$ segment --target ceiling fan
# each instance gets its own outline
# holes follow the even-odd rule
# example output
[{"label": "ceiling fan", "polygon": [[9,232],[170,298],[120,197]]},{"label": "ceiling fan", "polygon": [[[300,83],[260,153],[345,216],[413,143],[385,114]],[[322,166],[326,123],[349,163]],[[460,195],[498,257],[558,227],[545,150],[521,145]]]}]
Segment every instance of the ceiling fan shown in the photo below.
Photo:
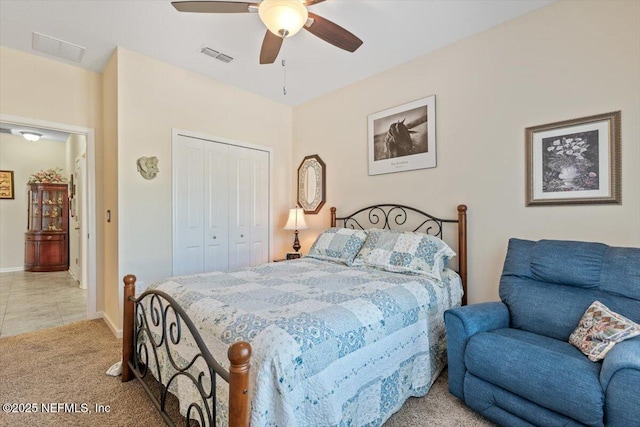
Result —
[{"label": "ceiling fan", "polygon": [[292,36],[303,28],[323,40],[335,46],[350,52],[356,51],[363,43],[358,37],[340,26],[318,15],[308,12],[307,7],[326,0],[263,0],[258,3],[227,1],[175,1],[171,3],[179,12],[209,13],[257,13],[267,29],[263,42],[260,55],[260,64],[271,64],[276,60],[284,39]]}]

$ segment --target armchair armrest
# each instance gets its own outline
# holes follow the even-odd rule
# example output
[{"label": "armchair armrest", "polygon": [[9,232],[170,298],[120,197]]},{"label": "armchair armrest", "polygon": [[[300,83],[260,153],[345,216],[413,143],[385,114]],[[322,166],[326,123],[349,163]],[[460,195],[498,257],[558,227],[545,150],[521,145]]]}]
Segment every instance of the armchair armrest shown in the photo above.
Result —
[{"label": "armchair armrest", "polygon": [[626,426],[633,425],[640,420],[640,336],[616,344],[605,357],[600,374],[600,380],[602,388],[605,393],[605,425],[610,426]]},{"label": "armchair armrest", "polygon": [[631,339],[618,343],[612,348],[604,359],[600,375],[600,380],[603,390],[606,391],[612,378],[622,369],[634,369],[640,371],[640,337],[636,337]]},{"label": "armchair armrest", "polygon": [[459,398],[464,400],[463,383],[466,370],[464,360],[464,354],[468,340],[478,332],[489,331],[500,328],[508,328],[510,323],[509,310],[503,302],[489,302],[450,309],[444,312],[444,316],[447,338],[447,352],[449,371],[449,392]]}]

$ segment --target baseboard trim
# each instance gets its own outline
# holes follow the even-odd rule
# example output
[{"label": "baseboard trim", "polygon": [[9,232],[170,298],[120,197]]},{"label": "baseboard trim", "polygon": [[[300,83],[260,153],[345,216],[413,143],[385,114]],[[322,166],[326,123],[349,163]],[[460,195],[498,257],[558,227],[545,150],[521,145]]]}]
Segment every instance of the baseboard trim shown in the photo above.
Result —
[{"label": "baseboard trim", "polygon": [[90,320],[103,319],[104,317],[104,312],[102,311],[97,311],[94,315],[93,317],[89,317]]},{"label": "baseboard trim", "polygon": [[24,267],[22,266],[20,267],[16,267],[0,268],[0,273],[16,272],[20,271],[24,271]]},{"label": "baseboard trim", "polygon": [[80,282],[80,280],[74,273],[71,269],[68,269],[69,274],[73,277],[73,279],[77,281],[79,284]]},{"label": "baseboard trim", "polygon": [[106,313],[103,313],[103,319],[109,328],[116,338],[121,339],[123,335],[123,333],[122,329],[118,329]]}]

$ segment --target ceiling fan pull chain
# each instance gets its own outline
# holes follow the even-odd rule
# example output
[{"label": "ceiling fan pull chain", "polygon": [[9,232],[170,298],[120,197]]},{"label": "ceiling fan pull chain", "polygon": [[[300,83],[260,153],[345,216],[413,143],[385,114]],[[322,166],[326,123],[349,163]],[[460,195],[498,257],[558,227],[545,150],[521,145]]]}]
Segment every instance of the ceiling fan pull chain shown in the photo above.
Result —
[{"label": "ceiling fan pull chain", "polygon": [[286,83],[286,60],[284,59],[282,60],[283,74],[283,93],[286,97],[287,94]]}]

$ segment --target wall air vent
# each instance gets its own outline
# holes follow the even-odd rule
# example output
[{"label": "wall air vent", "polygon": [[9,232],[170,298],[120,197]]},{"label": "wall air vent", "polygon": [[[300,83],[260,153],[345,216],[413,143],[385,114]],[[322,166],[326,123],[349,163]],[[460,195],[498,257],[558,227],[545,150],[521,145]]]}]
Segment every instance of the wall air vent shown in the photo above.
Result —
[{"label": "wall air vent", "polygon": [[32,43],[32,49],[45,53],[67,60],[79,63],[82,59],[86,50],[86,48],[36,32],[33,32]]},{"label": "wall air vent", "polygon": [[200,52],[206,55],[214,58],[226,63],[230,63],[234,58],[225,54],[210,48],[206,46],[202,46],[200,49]]}]

